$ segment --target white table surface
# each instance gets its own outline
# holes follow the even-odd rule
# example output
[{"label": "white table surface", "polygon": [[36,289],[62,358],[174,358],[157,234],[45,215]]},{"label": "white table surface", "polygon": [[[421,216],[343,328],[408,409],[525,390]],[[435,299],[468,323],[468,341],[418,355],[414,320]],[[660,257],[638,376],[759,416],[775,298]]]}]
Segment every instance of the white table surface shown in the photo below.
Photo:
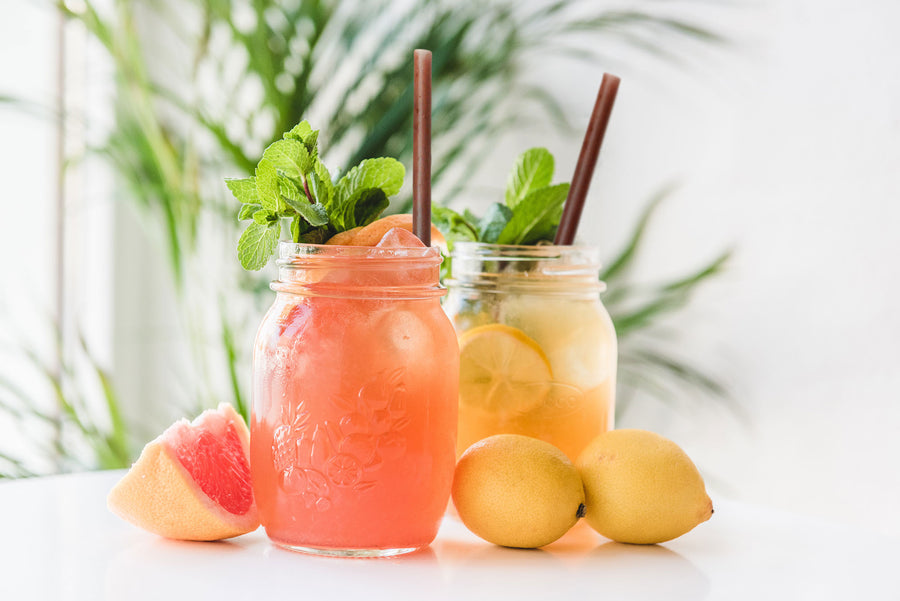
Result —
[{"label": "white table surface", "polygon": [[270,546],[262,530],[225,542],[194,543],[166,540],[144,532],[117,518],[106,509],[104,496],[123,472],[99,472],[0,483],[0,600],[169,600],[359,599],[363,600],[436,599],[655,599],[670,601],[709,599],[815,599],[900,599],[900,541],[804,517],[716,499],[714,518],[684,536],[661,546],[636,546],[613,543],[580,526],[544,550],[514,550],[493,546],[474,537],[455,519],[446,519],[436,541],[426,550],[403,557],[387,559],[341,559],[310,557]]}]

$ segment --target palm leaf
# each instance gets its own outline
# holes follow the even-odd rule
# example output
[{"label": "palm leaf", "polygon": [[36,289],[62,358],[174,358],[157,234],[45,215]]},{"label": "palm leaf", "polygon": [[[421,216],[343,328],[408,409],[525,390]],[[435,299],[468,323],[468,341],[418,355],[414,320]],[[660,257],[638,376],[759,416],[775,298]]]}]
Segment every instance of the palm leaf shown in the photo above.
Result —
[{"label": "palm leaf", "polygon": [[222,340],[233,398],[236,411],[249,423],[250,417],[249,408],[245,402],[238,376],[240,358],[241,354],[235,344],[233,328],[226,318],[224,311],[222,313]]},{"label": "palm leaf", "polygon": [[[102,403],[88,403],[86,389],[82,387],[72,362],[66,360],[62,347],[59,328],[55,327],[56,352],[51,360],[44,360],[38,352],[25,343],[18,343],[18,352],[28,360],[31,367],[53,391],[56,415],[51,414],[23,390],[6,377],[0,376],[0,388],[14,398],[16,402],[0,401],[0,411],[24,426],[33,419],[51,427],[56,433],[49,448],[39,442],[34,447],[45,460],[63,470],[68,465],[76,469],[99,468],[105,469],[127,467],[133,458],[128,447],[128,428],[121,416],[121,405],[110,378],[89,353],[83,339],[79,334],[82,356],[99,386]],[[85,463],[80,462],[77,448],[86,443],[93,456]],[[104,409],[98,415],[90,406],[99,406]],[[65,430],[70,430],[75,439],[68,440]],[[32,470],[26,470],[18,475],[30,475]],[[10,454],[1,452],[6,458],[12,458]]]},{"label": "palm leaf", "polygon": [[[652,325],[665,316],[684,306],[698,286],[716,275],[721,271],[731,255],[731,251],[726,251],[712,261],[695,272],[678,280],[658,286],[651,294],[650,300],[643,302],[636,308],[614,313],[612,317],[619,337],[625,337],[635,331],[644,329]],[[614,310],[612,306],[610,310],[612,314]]]}]

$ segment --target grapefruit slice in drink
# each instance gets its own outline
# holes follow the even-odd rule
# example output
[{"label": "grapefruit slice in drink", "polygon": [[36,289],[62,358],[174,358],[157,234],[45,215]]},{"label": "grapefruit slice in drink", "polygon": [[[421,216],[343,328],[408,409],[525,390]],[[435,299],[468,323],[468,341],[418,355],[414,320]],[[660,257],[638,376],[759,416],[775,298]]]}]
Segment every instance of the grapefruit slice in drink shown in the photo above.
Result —
[{"label": "grapefruit slice in drink", "polygon": [[215,410],[207,410],[192,422],[179,420],[144,448],[139,458],[125,476],[113,488],[108,497],[108,507],[122,518],[146,530],[164,537],[183,540],[206,541],[233,537],[255,530],[259,525],[257,509],[252,492],[249,463],[249,432],[243,420],[230,405],[222,404]]}]

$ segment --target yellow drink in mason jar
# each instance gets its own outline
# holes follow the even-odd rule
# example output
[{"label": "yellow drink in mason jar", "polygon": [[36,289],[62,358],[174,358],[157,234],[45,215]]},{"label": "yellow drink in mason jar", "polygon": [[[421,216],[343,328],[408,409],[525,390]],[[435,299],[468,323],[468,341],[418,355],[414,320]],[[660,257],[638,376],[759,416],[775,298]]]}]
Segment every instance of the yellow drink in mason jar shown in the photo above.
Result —
[{"label": "yellow drink in mason jar", "polygon": [[536,437],[556,445],[573,460],[594,436],[613,427],[616,369],[616,339],[613,325],[599,298],[604,286],[599,280],[598,250],[587,246],[510,246],[462,242],[454,247],[448,299],[444,306],[460,337],[460,378],[458,455],[475,442],[493,434],[512,433]]}]

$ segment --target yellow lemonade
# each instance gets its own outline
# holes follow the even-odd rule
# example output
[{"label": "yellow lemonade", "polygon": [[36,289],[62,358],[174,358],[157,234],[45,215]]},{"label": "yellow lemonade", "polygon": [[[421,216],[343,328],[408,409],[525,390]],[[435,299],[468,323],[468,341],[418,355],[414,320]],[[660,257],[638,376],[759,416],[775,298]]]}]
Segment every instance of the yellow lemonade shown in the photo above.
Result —
[{"label": "yellow lemonade", "polygon": [[473,443],[494,434],[507,433],[531,436],[555,444],[574,461],[582,449],[599,433],[612,429],[615,403],[616,339],[613,325],[599,298],[603,288],[598,276],[597,250],[585,247],[507,246],[459,242],[454,249],[450,292],[445,308],[460,337],[460,393],[457,455]]}]

